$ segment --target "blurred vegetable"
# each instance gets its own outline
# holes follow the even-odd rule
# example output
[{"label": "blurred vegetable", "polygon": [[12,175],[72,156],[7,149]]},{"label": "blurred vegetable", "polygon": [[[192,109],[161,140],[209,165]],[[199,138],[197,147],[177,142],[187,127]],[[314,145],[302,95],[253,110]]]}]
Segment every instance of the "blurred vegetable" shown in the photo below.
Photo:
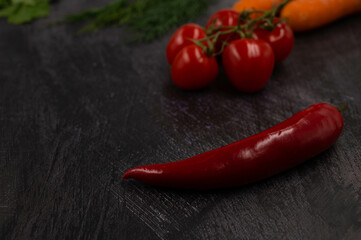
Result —
[{"label": "blurred vegetable", "polygon": [[101,8],[91,9],[68,17],[64,20],[71,23],[89,21],[89,23],[78,32],[81,33],[95,31],[110,26],[114,26],[125,25],[129,26],[131,30],[134,30],[134,34],[131,36],[130,40],[136,41],[149,42],[165,34],[172,28],[192,20],[204,12],[213,0],[138,0],[134,1],[130,0],[117,0]]},{"label": "blurred vegetable", "polygon": [[48,15],[50,10],[49,4],[52,0],[0,0],[0,17],[6,17],[9,23],[17,24],[21,24],[30,22],[38,18],[44,17]]},{"label": "blurred vegetable", "polygon": [[[133,31],[128,40],[143,42],[149,42],[165,34],[172,28],[190,21],[202,14],[214,0],[199,0],[195,1],[191,0],[116,0],[103,7],[86,10],[80,13],[68,16],[60,23],[88,22],[85,26],[79,30],[79,33],[89,32],[94,31],[111,26],[127,25]],[[48,16],[50,9],[49,3],[53,0],[0,0],[0,17],[6,17],[9,23],[18,24],[28,23],[38,18]]]},{"label": "blurred vegetable", "polygon": [[[294,31],[304,31],[313,29],[325,25],[345,16],[361,11],[361,0],[293,0],[285,6],[281,11],[281,18],[285,18]],[[244,10],[268,10],[272,8],[272,6],[279,4],[283,0],[240,0],[234,4],[233,8],[240,12]]]},{"label": "blurred vegetable", "polygon": [[[273,7],[283,2],[285,0],[241,0],[237,2],[236,2],[233,7],[236,11],[241,12],[245,10],[269,10]],[[253,17],[257,17],[260,15],[258,14],[254,14]]]},{"label": "blurred vegetable", "polygon": [[4,7],[10,4],[10,0],[0,0],[0,8]]},{"label": "blurred vegetable", "polygon": [[291,27],[295,31],[303,31],[313,29],[327,24],[347,15],[349,15],[361,11],[361,0],[293,0],[282,9],[281,14],[281,18],[285,18]]}]

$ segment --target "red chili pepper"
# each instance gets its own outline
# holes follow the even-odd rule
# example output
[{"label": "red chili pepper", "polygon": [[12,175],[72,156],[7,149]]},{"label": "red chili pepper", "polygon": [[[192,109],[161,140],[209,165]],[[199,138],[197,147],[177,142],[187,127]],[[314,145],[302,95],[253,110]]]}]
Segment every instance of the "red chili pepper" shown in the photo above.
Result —
[{"label": "red chili pepper", "polygon": [[343,118],[339,111],[334,107],[325,103],[319,103],[311,106],[275,126],[255,135],[217,149],[197,155],[187,159],[179,161],[167,163],[142,166],[133,168],[125,172],[123,179],[133,178],[149,184],[170,187],[188,189],[207,189],[239,186],[251,183],[274,175],[291,168],[313,157],[329,148],[340,136],[343,126]]}]

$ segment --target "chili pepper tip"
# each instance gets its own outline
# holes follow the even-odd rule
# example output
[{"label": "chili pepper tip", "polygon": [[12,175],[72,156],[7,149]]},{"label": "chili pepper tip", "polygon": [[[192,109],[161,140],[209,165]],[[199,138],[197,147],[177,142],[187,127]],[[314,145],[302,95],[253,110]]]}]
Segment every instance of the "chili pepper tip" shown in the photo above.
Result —
[{"label": "chili pepper tip", "polygon": [[123,175],[122,178],[124,180],[131,178],[132,178],[131,175],[132,175],[131,172],[132,174],[131,170],[126,171]]}]

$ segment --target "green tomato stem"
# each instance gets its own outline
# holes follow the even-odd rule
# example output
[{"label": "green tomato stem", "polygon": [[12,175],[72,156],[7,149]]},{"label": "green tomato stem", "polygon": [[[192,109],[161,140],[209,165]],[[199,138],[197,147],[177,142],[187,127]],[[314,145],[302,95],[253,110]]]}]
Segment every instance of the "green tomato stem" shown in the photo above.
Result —
[{"label": "green tomato stem", "polygon": [[[215,56],[221,54],[228,44],[227,40],[222,42],[222,46],[220,51],[216,52],[214,47],[216,43],[220,36],[234,33],[235,34],[239,34],[240,38],[252,38],[253,31],[258,28],[267,29],[265,30],[271,31],[280,23],[284,22],[286,20],[281,19],[274,23],[273,22],[276,15],[290,0],[286,0],[268,11],[262,10],[246,10],[242,11],[239,15],[238,21],[236,26],[224,26],[214,27],[216,20],[216,18],[211,25],[206,31],[207,37],[198,40],[188,39],[202,48],[204,53],[208,56]],[[262,15],[252,20],[250,16],[255,13],[262,13]],[[207,45],[204,44],[206,41]]]}]

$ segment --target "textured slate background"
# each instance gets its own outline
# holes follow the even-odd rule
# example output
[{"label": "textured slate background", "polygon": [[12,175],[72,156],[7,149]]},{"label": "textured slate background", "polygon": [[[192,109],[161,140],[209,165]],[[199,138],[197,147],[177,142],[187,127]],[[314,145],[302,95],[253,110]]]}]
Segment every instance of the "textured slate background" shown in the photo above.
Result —
[{"label": "textured slate background", "polygon": [[[223,72],[214,84],[203,91],[183,92],[172,84],[165,56],[165,48],[171,33],[154,43],[139,45],[121,45],[127,34],[122,28],[111,28],[95,34],[75,36],[78,26],[59,26],[43,29],[45,25],[69,13],[95,6],[103,5],[104,1],[79,1],[63,0],[54,5],[51,17],[25,26],[13,26],[0,19],[0,239],[286,239],[361,239],[361,73],[361,15],[351,16],[319,30],[297,35],[294,50],[288,59],[276,67],[270,81],[262,92],[252,95],[238,93],[229,85]],[[316,102],[327,102],[339,106],[346,103],[350,106],[344,113],[345,127],[341,137],[331,149],[295,169],[255,184],[239,188],[203,192],[162,189],[144,185],[134,181],[122,182],[121,177],[125,170],[138,165],[179,160],[244,138],[272,126],[304,108]],[[203,25],[209,16],[218,9],[232,6],[232,0],[215,3],[205,15],[195,20]]]}]

